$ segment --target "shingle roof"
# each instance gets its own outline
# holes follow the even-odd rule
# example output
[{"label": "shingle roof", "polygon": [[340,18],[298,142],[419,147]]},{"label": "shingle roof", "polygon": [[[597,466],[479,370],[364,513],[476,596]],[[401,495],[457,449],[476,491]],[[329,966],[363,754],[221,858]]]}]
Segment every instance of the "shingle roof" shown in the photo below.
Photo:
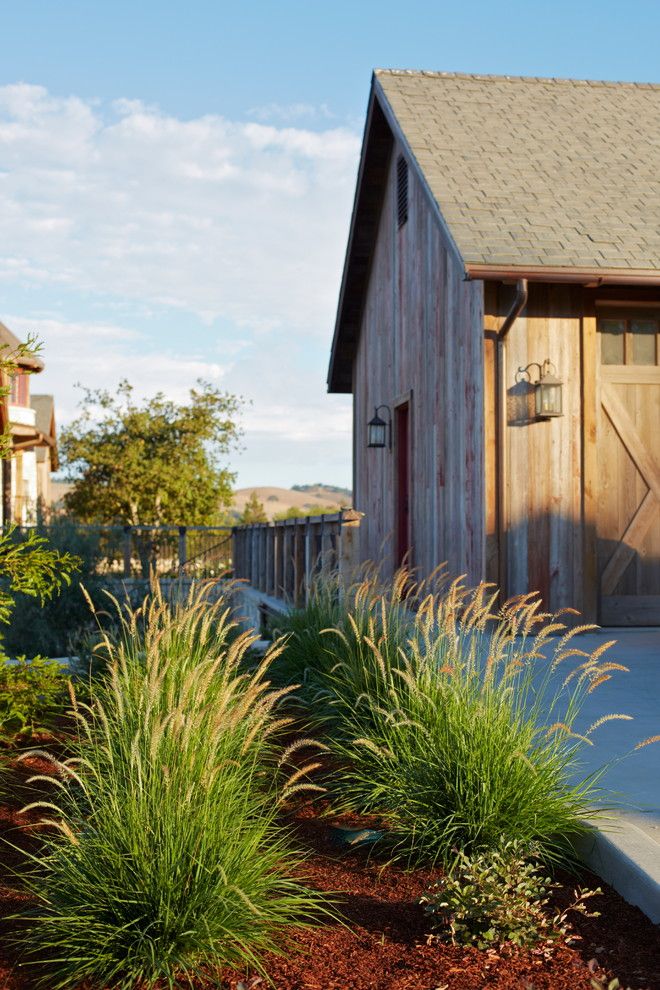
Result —
[{"label": "shingle roof", "polygon": [[32,394],[30,397],[30,405],[35,410],[36,418],[36,425],[38,430],[46,435],[50,435],[55,408],[53,395],[47,394]]},{"label": "shingle roof", "polygon": [[[55,413],[54,396],[47,394],[31,394],[30,403],[36,414],[36,429],[46,437],[52,440],[51,461],[55,470],[58,465],[55,423],[54,417]],[[46,447],[36,447],[37,461],[43,461],[46,456]]]},{"label": "shingle roof", "polygon": [[433,195],[466,264],[564,267],[584,269],[660,270],[660,85],[377,70],[375,76]]},{"label": "shingle roof", "polygon": [[[14,359],[17,352],[21,345],[18,337],[4,324],[0,321],[0,356],[6,359]],[[29,369],[36,372],[42,371],[44,367],[43,361],[36,355],[30,355],[19,358],[16,362],[19,367]]]}]

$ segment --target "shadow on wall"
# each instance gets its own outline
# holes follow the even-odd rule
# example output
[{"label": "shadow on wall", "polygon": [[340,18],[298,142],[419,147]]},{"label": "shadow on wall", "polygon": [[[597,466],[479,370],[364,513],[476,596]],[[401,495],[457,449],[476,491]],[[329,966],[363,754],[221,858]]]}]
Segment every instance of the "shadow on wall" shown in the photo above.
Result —
[{"label": "shadow on wall", "polygon": [[[596,621],[605,625],[660,625],[660,552],[653,547],[660,547],[660,532],[649,533],[641,550],[612,539],[599,536],[594,526],[584,526],[562,515],[549,513],[537,513],[509,528],[507,536],[507,594],[513,595],[535,590],[539,592],[546,607],[552,611],[562,608],[576,608],[589,621]],[[613,559],[624,561],[620,577],[613,581],[607,581],[607,567]],[[496,539],[491,547],[491,560],[496,561]]]},{"label": "shadow on wall", "polygon": [[[660,625],[660,530],[650,531],[641,552],[614,539],[599,538],[594,526],[583,527],[581,523],[559,514],[544,512],[533,514],[509,527],[506,538],[507,572],[506,597],[538,591],[545,609],[552,612],[566,608],[576,609],[580,614],[573,619],[566,617],[570,624],[587,621],[610,625]],[[390,532],[382,541],[377,554],[362,553],[361,560],[377,560],[385,579],[394,572],[393,536]],[[486,580],[499,586],[497,533],[486,537]],[[602,576],[615,553],[622,554],[627,561],[619,579],[601,594]],[[460,560],[452,560],[439,546],[434,566],[447,563],[450,574],[457,576],[465,572]],[[415,548],[413,544],[410,554],[410,567],[415,569]],[[366,517],[362,524],[364,537],[368,540]],[[590,567],[587,562],[588,548],[592,548]]]}]

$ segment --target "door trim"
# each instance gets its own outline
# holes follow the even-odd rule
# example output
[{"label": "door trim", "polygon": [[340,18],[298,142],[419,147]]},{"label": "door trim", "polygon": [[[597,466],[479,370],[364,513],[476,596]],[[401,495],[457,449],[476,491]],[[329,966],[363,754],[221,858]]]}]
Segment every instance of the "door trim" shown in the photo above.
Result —
[{"label": "door trim", "polygon": [[600,578],[598,568],[597,522],[598,514],[598,466],[597,457],[598,415],[600,400],[600,388],[596,308],[594,292],[584,291],[583,299],[581,362],[582,408],[582,515],[583,543],[583,590],[582,611],[587,622],[596,622],[598,618]]},{"label": "door trim", "polygon": [[[412,479],[412,427],[411,404],[408,399],[394,404],[394,428],[395,482],[394,488],[395,506],[395,568],[400,567],[406,559],[408,567],[412,567],[412,527],[411,523]],[[401,500],[405,498],[405,506]]]}]

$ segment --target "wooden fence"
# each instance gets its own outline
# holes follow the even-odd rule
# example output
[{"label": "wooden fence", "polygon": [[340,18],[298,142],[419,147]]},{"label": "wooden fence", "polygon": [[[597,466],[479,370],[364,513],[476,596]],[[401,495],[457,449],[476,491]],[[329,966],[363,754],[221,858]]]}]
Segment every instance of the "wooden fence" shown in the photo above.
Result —
[{"label": "wooden fence", "polygon": [[362,514],[353,510],[344,510],[339,513],[233,527],[233,577],[245,580],[257,591],[285,602],[300,605],[306,602],[314,579],[320,574],[336,569],[341,580],[350,581],[355,573],[358,562],[359,525]]}]

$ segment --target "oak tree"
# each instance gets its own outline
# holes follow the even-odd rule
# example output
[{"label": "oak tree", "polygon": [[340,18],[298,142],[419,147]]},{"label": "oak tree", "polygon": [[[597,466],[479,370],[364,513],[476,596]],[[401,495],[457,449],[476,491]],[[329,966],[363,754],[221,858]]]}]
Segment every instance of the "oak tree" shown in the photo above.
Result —
[{"label": "oak tree", "polygon": [[63,500],[69,513],[82,522],[138,525],[212,525],[222,520],[223,509],[231,503],[234,475],[224,463],[226,456],[237,444],[241,432],[235,420],[242,402],[239,398],[200,381],[189,393],[189,401],[179,404],[160,393],[141,402],[135,397],[133,387],[124,379],[115,393],[105,390],[84,390],[81,415],[61,433],[60,447],[72,487]]}]

